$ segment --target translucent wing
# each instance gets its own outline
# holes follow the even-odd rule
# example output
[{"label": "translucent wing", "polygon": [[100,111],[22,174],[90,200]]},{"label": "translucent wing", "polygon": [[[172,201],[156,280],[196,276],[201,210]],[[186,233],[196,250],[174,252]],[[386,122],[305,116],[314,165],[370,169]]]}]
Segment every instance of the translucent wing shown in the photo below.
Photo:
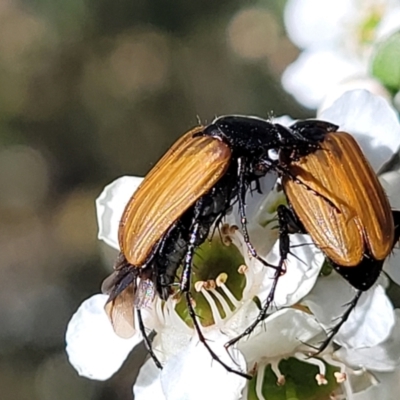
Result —
[{"label": "translucent wing", "polygon": [[128,338],[132,337],[135,333],[134,316],[134,293],[133,286],[131,283],[128,287],[112,300],[108,302],[105,306],[105,310],[110,320],[114,330],[117,335],[123,338]]}]

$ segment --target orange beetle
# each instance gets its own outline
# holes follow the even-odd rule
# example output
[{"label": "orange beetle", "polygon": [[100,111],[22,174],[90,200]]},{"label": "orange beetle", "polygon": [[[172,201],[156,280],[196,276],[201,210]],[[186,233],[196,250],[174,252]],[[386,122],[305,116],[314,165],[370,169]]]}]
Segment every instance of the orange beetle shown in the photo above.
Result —
[{"label": "orange beetle", "polygon": [[188,132],[175,143],[147,175],[128,203],[121,219],[119,230],[120,255],[115,266],[115,272],[104,282],[103,290],[110,295],[106,310],[117,334],[128,338],[135,332],[133,304],[137,311],[139,325],[151,354],[159,367],[162,367],[152,352],[141,320],[140,309],[148,304],[157,293],[164,300],[171,294],[171,285],[175,282],[177,270],[182,264],[183,270],[180,280],[180,289],[185,294],[188,308],[197,332],[213,358],[230,371],[249,377],[232,369],[219,360],[203,337],[196,319],[189,292],[192,259],[195,250],[207,237],[213,224],[219,222],[236,201],[239,205],[243,235],[251,255],[269,266],[257,253],[251,244],[247,230],[245,210],[245,195],[254,186],[259,189],[258,180],[269,171],[279,168],[278,161],[270,158],[270,150],[307,148],[316,144],[326,130],[335,129],[331,123],[321,123],[312,136],[306,138],[300,133],[258,118],[237,116],[219,117],[206,127],[200,126]]},{"label": "orange beetle", "polygon": [[[279,151],[279,170],[282,186],[287,198],[289,208],[282,205],[278,207],[281,249],[281,268],[276,271],[275,280],[268,298],[256,320],[240,335],[227,343],[226,348],[251,333],[254,329],[266,316],[274,297],[275,290],[279,277],[284,271],[284,262],[290,251],[289,233],[307,233],[326,256],[331,265],[358,291],[339,322],[331,331],[319,350],[323,350],[347,319],[357,303],[363,291],[368,290],[376,281],[381,271],[384,261],[390,254],[400,236],[400,212],[391,209],[388,199],[375,173],[354,138],[347,133],[327,130],[322,140],[316,146],[293,151],[283,149]],[[295,123],[290,129],[298,130],[306,136],[309,131],[312,135],[314,124],[322,121],[305,120]]]},{"label": "orange beetle", "polygon": [[[358,291],[340,320],[332,329],[319,351],[323,350],[345,322],[356,305],[363,291],[368,290],[377,280],[385,260],[391,253],[400,236],[400,212],[392,209],[385,193],[376,175],[355,139],[346,132],[327,133],[318,150],[296,160],[291,159],[282,151],[281,161],[296,178],[301,181],[301,185],[287,175],[282,177],[282,183],[291,211],[282,205],[278,211],[281,220],[288,224],[288,230],[293,229],[293,221],[297,221],[297,231],[310,234],[314,242],[324,253],[335,270],[343,276]],[[335,205],[329,204],[319,193],[330,200]]]}]

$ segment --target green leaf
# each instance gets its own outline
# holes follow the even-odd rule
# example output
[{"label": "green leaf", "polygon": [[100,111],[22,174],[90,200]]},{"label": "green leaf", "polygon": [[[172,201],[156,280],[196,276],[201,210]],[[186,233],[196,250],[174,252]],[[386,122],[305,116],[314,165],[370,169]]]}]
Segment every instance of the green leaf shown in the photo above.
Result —
[{"label": "green leaf", "polygon": [[390,90],[397,92],[400,88],[400,32],[398,32],[378,44],[372,61],[372,74],[386,86]]}]

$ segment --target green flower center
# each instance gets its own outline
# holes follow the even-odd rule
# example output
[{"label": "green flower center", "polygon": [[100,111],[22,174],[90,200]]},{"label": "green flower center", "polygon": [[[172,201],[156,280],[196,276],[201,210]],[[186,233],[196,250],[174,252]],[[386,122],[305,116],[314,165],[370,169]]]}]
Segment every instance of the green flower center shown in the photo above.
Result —
[{"label": "green flower center", "polygon": [[341,390],[338,382],[341,375],[338,368],[325,363],[326,373],[324,377],[319,379],[319,370],[317,366],[294,358],[279,361],[279,371],[281,374],[277,380],[276,370],[270,365],[266,366],[262,374],[259,374],[249,382],[249,388],[247,400],[258,400],[262,398],[269,400],[330,400],[334,392]]},{"label": "green flower center", "polygon": [[[223,242],[218,234],[214,235],[213,239],[202,244],[197,251],[193,261],[191,280],[191,294],[193,298],[195,311],[202,326],[206,327],[217,323],[235,310],[242,298],[246,280],[243,270],[244,259],[237,247],[230,242],[229,235],[225,235],[223,229],[233,229],[225,226],[221,228]],[[193,327],[193,322],[189,315],[185,299],[182,297],[175,307],[177,313],[188,326]]]}]

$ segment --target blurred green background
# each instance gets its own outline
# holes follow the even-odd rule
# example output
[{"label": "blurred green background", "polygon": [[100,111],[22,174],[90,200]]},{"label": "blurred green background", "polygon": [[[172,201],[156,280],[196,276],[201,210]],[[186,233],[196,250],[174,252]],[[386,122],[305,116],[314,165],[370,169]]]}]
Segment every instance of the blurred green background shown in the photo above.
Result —
[{"label": "blurred green background", "polygon": [[0,400],[133,399],[132,387],[137,369],[143,361],[144,353],[136,350],[118,374],[107,382],[95,382],[80,378],[68,363],[64,348],[64,335],[67,323],[82,300],[99,291],[101,281],[109,273],[115,253],[97,240],[94,201],[105,185],[121,175],[144,175],[172,142],[200,120],[205,124],[220,114],[242,113],[263,116],[289,114],[298,118],[311,116],[282,91],[279,77],[285,68],[299,53],[286,37],[282,23],[283,1],[147,0],[0,0],[0,300]]}]

